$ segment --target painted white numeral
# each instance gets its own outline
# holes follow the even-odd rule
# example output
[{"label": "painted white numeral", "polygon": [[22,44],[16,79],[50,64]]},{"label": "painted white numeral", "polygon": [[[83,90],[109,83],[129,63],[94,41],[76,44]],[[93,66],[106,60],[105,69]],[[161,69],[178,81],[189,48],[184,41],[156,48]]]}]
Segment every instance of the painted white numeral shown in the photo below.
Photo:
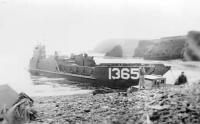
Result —
[{"label": "painted white numeral", "polygon": [[111,75],[112,71],[111,73],[111,68],[109,68],[109,73],[108,71],[109,75],[109,80],[112,79]]},{"label": "painted white numeral", "polygon": [[127,68],[122,68],[121,71],[121,78],[124,79],[129,79],[130,77],[130,73],[129,75],[130,70]]},{"label": "painted white numeral", "polygon": [[118,68],[113,68],[112,71],[114,72],[115,76],[112,76],[112,79],[120,79],[120,69]]},{"label": "painted white numeral", "polygon": [[108,77],[110,80],[113,79],[121,79],[119,78],[126,80],[131,79],[129,78],[134,79],[139,79],[139,70],[134,68],[129,68],[131,69],[126,68],[122,68],[120,71],[120,68],[109,68],[108,71]]},{"label": "painted white numeral", "polygon": [[137,69],[131,68],[131,73],[130,71],[131,75],[131,79],[139,79],[139,70]]}]

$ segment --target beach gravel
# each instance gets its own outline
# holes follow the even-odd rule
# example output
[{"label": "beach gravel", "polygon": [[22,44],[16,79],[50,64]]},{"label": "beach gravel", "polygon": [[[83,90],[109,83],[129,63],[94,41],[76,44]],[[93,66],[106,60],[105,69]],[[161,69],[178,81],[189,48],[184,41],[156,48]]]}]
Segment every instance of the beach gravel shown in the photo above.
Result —
[{"label": "beach gravel", "polygon": [[30,122],[36,124],[42,123],[47,124],[76,124],[74,123],[82,124],[86,124],[90,123],[92,124],[96,123],[109,124],[158,124],[162,123],[163,124],[167,123],[174,124],[190,124],[188,123],[196,124],[200,124],[200,84],[196,83],[195,84],[182,86],[163,87],[149,90],[142,90],[124,95],[120,93],[97,94],[97,95],[88,94],[65,96],[34,97],[35,102],[34,105],[34,109],[38,111],[38,117],[35,122]]}]

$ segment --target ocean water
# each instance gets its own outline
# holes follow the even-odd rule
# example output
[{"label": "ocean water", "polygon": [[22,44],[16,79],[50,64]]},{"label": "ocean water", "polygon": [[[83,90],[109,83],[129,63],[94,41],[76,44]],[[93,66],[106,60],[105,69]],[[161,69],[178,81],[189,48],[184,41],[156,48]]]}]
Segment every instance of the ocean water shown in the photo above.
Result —
[{"label": "ocean water", "polygon": [[[66,80],[68,79],[58,78],[49,78],[41,76],[31,76],[28,71],[28,66],[29,58],[27,57],[22,59],[22,58],[15,56],[10,57],[6,56],[4,56],[2,60],[0,62],[0,85],[3,84],[7,84],[11,87],[18,92],[24,92],[31,96],[43,96],[62,95],[66,95],[81,94],[90,92],[93,90],[76,85],[76,83]],[[109,63],[113,62],[117,63],[121,62],[125,63],[144,62],[152,62],[163,63],[171,66],[173,68],[164,75],[167,79],[167,83],[169,84],[173,84],[178,76],[183,70],[187,76],[190,83],[200,80],[200,62],[182,62],[181,60],[165,61],[150,61],[139,59],[127,58],[123,59],[115,58],[109,58],[95,57],[97,64],[102,63]]]}]

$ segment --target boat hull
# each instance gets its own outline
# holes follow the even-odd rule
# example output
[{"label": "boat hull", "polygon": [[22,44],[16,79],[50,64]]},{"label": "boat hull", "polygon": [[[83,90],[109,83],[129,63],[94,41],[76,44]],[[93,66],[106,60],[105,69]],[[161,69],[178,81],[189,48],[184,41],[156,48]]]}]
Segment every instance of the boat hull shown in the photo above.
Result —
[{"label": "boat hull", "polygon": [[36,76],[40,75],[41,76],[45,76],[51,78],[66,78],[67,80],[83,83],[88,83],[92,86],[104,86],[112,88],[119,88],[117,89],[126,88],[134,85],[138,85],[139,81],[139,79],[135,80],[130,79],[128,80],[119,79],[119,80],[100,79],[95,78],[91,76],[87,76],[74,74],[58,72],[47,71],[38,69],[29,69],[29,71],[32,75],[36,75]]},{"label": "boat hull", "polygon": [[46,57],[45,46],[39,45],[37,46],[36,46],[33,53],[33,57],[31,58],[29,66],[29,70],[32,74],[37,75],[41,75],[46,76],[52,78],[66,78],[67,80],[80,82],[81,83],[91,83],[92,85],[96,85],[121,88],[137,85],[138,85],[140,74],[140,68],[144,66],[145,74],[149,75],[151,74],[158,75],[162,75],[166,73],[170,68],[162,64],[140,63],[101,63],[97,65],[95,62],[93,57],[86,55],[88,54],[73,55],[70,57],[65,57],[59,56],[56,51],[55,54],[51,56]]}]

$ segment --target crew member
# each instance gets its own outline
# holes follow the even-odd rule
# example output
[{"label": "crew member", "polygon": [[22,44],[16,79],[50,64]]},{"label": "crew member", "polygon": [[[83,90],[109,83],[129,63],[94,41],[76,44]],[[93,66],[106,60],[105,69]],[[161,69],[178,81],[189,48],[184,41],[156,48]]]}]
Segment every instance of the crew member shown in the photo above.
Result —
[{"label": "crew member", "polygon": [[55,60],[59,60],[58,59],[59,56],[57,51],[55,51],[54,56]]},{"label": "crew member", "polygon": [[145,81],[144,77],[145,73],[145,70],[143,66],[141,67],[139,72],[140,72],[139,85],[139,90],[143,88],[144,90],[144,82],[145,84],[144,80]]},{"label": "crew member", "polygon": [[175,85],[181,85],[187,83],[187,78],[184,74],[184,72],[181,72],[181,74],[178,78],[175,83]]}]

